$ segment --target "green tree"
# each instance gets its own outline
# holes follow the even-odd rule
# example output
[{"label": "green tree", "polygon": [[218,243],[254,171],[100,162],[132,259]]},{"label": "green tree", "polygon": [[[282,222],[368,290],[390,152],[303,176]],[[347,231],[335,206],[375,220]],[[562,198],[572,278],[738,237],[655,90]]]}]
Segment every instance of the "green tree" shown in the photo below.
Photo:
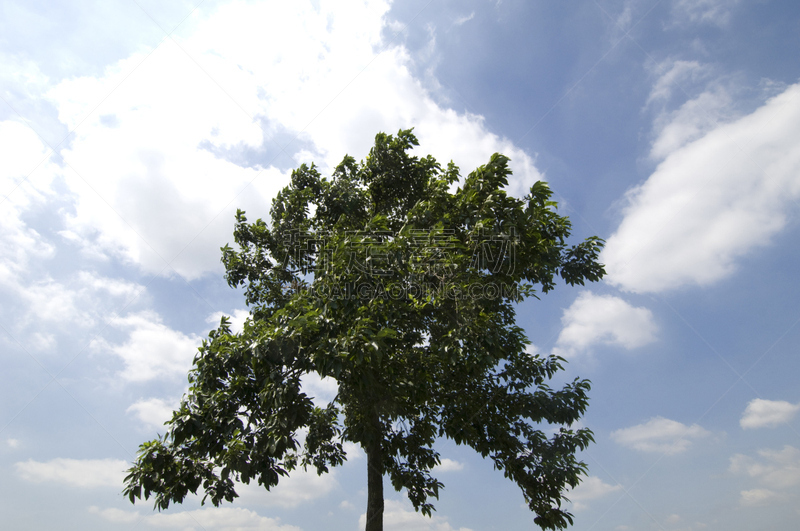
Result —
[{"label": "green tree", "polygon": [[[570,285],[599,280],[605,272],[597,260],[603,241],[595,237],[569,246],[570,221],[558,215],[547,184],[538,181],[523,200],[507,196],[508,159],[499,153],[469,175],[457,191],[458,169],[451,163],[444,170],[432,157],[418,158],[408,152],[419,143],[409,129],[395,135],[378,134],[369,155],[360,164],[347,155],[328,180],[313,166],[302,165],[272,203],[270,225],[260,219],[248,224],[244,211],[237,212],[234,236],[237,248],[221,248],[229,286],[243,287],[250,313],[241,333],[233,333],[226,317],[202,344],[189,375],[190,389],[170,421],[165,435],[143,444],[124,486],[129,500],[154,496],[156,508],[163,509],[201,488],[214,505],[236,498],[235,483],[255,480],[268,489],[295,468],[313,466],[320,475],[346,459],[342,441],[359,444],[367,454],[367,531],[383,530],[383,475],[398,491],[405,488],[414,508],[429,516],[442,484],[430,472],[441,461],[433,443],[444,437],[473,448],[520,487],[538,525],[545,529],[565,528],[573,518],[562,506],[566,488],[577,486],[587,466],[574,455],[593,441],[591,430],[569,428],[587,409],[589,381],[578,379],[557,390],[547,384],[565,360],[529,354],[523,330],[515,324],[515,305],[530,296],[553,289],[558,276]],[[301,376],[311,372],[337,380],[338,393],[326,408],[316,407],[301,385]],[[549,438],[543,428],[557,429]]]}]

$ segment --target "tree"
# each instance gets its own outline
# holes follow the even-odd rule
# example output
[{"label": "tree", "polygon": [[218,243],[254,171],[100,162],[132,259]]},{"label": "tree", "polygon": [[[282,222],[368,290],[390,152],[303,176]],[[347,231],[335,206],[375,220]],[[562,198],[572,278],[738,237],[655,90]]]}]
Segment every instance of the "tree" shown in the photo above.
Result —
[{"label": "tree", "polygon": [[[159,511],[201,489],[214,505],[236,498],[235,483],[255,480],[268,489],[295,468],[313,466],[320,475],[346,459],[342,441],[357,443],[366,451],[368,476],[367,531],[382,530],[384,474],[396,490],[405,489],[416,510],[430,516],[442,485],[430,472],[441,461],[433,443],[443,437],[472,447],[519,486],[540,527],[554,530],[572,524],[572,515],[562,508],[566,488],[577,486],[587,466],[574,455],[593,441],[590,429],[570,429],[587,409],[589,381],[578,379],[556,390],[546,384],[562,368],[563,358],[527,353],[528,339],[515,321],[515,305],[530,296],[553,289],[558,276],[570,285],[599,280],[606,273],[597,260],[603,241],[595,236],[569,247],[570,221],[557,213],[548,185],[538,181],[523,200],[507,196],[508,158],[498,153],[468,176],[461,187],[452,192],[460,172],[452,162],[444,169],[430,156],[419,158],[408,153],[418,143],[411,130],[402,130],[395,136],[380,133],[364,162],[346,156],[328,180],[313,166],[301,165],[272,203],[270,226],[260,219],[249,224],[244,212],[237,211],[234,235],[237,248],[221,248],[228,285],[243,288],[250,311],[242,332],[234,334],[227,318],[202,342],[189,375],[190,388],[169,422],[166,434],[142,445],[123,491],[131,501],[152,496]],[[311,372],[337,380],[339,394],[325,407],[316,407],[303,390],[300,377]],[[557,431],[548,438],[543,430],[554,426]]]}]

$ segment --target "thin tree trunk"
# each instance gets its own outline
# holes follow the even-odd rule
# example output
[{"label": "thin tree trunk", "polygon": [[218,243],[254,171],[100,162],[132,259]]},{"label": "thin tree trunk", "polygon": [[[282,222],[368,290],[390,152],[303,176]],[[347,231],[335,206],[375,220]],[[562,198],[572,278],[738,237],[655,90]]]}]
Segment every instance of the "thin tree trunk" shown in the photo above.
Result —
[{"label": "thin tree trunk", "polygon": [[383,517],[384,507],[383,484],[382,458],[380,444],[379,440],[377,444],[373,444],[367,453],[368,481],[368,494],[366,520],[366,526],[365,531],[383,531]]},{"label": "thin tree trunk", "polygon": [[380,438],[376,437],[367,449],[368,500],[367,501],[366,524],[365,531],[383,531],[384,496],[383,491],[383,469],[382,464],[383,458]]}]

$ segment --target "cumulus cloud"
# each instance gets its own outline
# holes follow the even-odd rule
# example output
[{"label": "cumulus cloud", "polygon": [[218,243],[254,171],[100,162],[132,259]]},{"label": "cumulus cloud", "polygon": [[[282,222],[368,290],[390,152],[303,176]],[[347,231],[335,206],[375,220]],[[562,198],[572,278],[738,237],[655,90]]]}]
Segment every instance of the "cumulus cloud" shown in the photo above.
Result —
[{"label": "cumulus cloud", "polygon": [[[84,331],[105,321],[118,309],[138,303],[141,296],[147,293],[145,287],[136,283],[104,276],[88,271],[79,271],[75,274],[63,275],[57,280],[47,275],[37,274],[37,268],[16,275],[12,284],[5,287],[7,304],[6,309],[13,308],[13,312],[6,316],[7,326],[28,352],[41,352],[57,356],[61,344],[72,333]],[[0,291],[4,287],[0,279]]]},{"label": "cumulus cloud", "polygon": [[98,292],[103,292],[108,295],[121,298],[127,302],[141,295],[144,291],[145,287],[136,283],[121,279],[101,276],[96,273],[87,271],[80,271],[78,274],[78,280],[83,290]]},{"label": "cumulus cloud", "polygon": [[33,201],[45,199],[53,193],[50,187],[55,176],[55,165],[50,156],[52,152],[48,147],[28,125],[19,122],[9,120],[0,122],[0,153],[6,161],[0,169],[0,199],[18,207],[29,207]]},{"label": "cumulus cloud", "polygon": [[790,421],[800,409],[800,404],[794,404],[784,401],[774,401],[762,399],[755,399],[749,402],[740,420],[740,426],[744,429],[752,429],[766,427],[775,427],[779,425]]},{"label": "cumulus cloud", "polygon": [[237,484],[236,489],[241,501],[249,505],[256,505],[277,506],[287,508],[293,508],[297,506],[326,496],[334,490],[339,484],[337,480],[337,470],[333,469],[319,476],[313,466],[304,471],[302,467],[291,472],[288,477],[282,477],[277,486],[267,491],[255,482],[248,485]]},{"label": "cumulus cloud", "polygon": [[92,343],[92,349],[99,351],[109,351],[121,358],[126,366],[120,375],[126,380],[134,382],[142,382],[160,378],[169,378],[177,376],[185,376],[192,364],[193,359],[201,342],[200,337],[193,335],[186,335],[179,331],[174,330],[162,323],[160,316],[149,310],[124,316],[111,316],[109,322],[113,327],[129,332],[127,342],[120,344],[111,344],[104,340],[97,340]]},{"label": "cumulus cloud", "polygon": [[205,321],[215,327],[219,325],[220,321],[223,316],[227,316],[229,318],[232,332],[235,334],[241,333],[243,329],[245,321],[250,315],[249,311],[241,309],[235,309],[232,316],[224,312],[216,312],[210,315]]},{"label": "cumulus cloud", "polygon": [[75,324],[85,326],[94,324],[94,317],[78,305],[79,293],[60,282],[47,278],[25,285],[21,285],[18,294],[22,300],[24,307],[28,310],[25,314],[20,316],[22,321],[29,322],[46,322],[52,324]]},{"label": "cumulus cloud", "polygon": [[131,524],[144,517],[137,512],[133,511],[129,511],[113,508],[102,509],[96,506],[90,506],[87,511],[91,514],[95,514],[101,517],[105,521],[118,524]]},{"label": "cumulus cloud", "polygon": [[661,453],[668,455],[673,455],[686,451],[691,445],[694,440],[709,436],[710,432],[696,424],[688,426],[679,422],[661,417],[654,417],[645,423],[627,428],[617,430],[611,433],[611,439],[623,446],[644,452]]},{"label": "cumulus cloud", "polygon": [[0,159],[3,163],[0,167],[0,287],[12,288],[33,261],[51,258],[56,250],[41,234],[27,225],[21,218],[21,214],[34,206],[43,204],[53,196],[51,186],[55,173],[55,166],[50,157],[48,148],[27,125],[14,121],[1,121],[0,126]]},{"label": "cumulus cloud", "polygon": [[760,484],[759,488],[744,490],[740,491],[740,504],[744,506],[762,506],[791,497],[797,498],[797,487],[800,483],[800,450],[786,444],[781,450],[762,449],[757,452],[759,458],[738,454],[734,455],[730,460],[729,471],[734,474],[749,476]]},{"label": "cumulus cloud", "polygon": [[[96,273],[87,271],[79,271],[72,280],[58,281],[51,278],[36,279],[29,282],[25,279],[20,280],[14,289],[27,311],[19,317],[22,323],[40,323],[44,321],[48,323],[86,327],[94,324],[103,317],[105,307],[131,302],[145,292],[145,287],[132,282],[102,276]],[[49,342],[48,337],[43,337],[42,341]]]},{"label": "cumulus cloud", "polygon": [[131,467],[126,461],[111,459],[79,459],[57,458],[49,461],[41,462],[30,460],[16,463],[15,468],[18,475],[24,480],[36,483],[60,483],[81,488],[110,487],[119,488],[123,481],[125,470]]},{"label": "cumulus cloud", "polygon": [[435,471],[448,472],[455,471],[459,471],[464,468],[464,464],[460,462],[446,458],[442,458],[440,464],[433,468]]},{"label": "cumulus cloud", "polygon": [[[324,2],[315,7],[310,2],[225,4],[200,15],[150,53],[138,52],[108,65],[100,75],[71,76],[46,90],[37,90],[57,112],[59,121],[73,132],[68,147],[60,151],[65,165],[41,174],[49,178],[41,188],[52,197],[52,175],[62,178],[70,208],[63,210],[60,234],[92,257],[117,257],[150,273],[170,275],[175,271],[190,279],[219,269],[219,244],[229,240],[234,211],[238,206],[263,216],[271,197],[288,182],[290,168],[313,159],[327,172],[346,154],[364,157],[378,131],[391,132],[414,126],[423,151],[445,163],[452,159],[467,172],[486,162],[493,152],[503,152],[512,158],[511,192],[521,197],[540,175],[532,156],[487,129],[481,116],[440,107],[411,72],[411,59],[405,47],[386,40],[382,32],[389,3],[377,0],[343,6]],[[30,149],[12,149],[4,164],[21,165],[27,176],[47,151],[29,130],[17,136],[22,124],[3,122],[7,136],[22,138]],[[13,238],[34,238],[15,210]]]},{"label": "cumulus cloud", "polygon": [[800,195],[800,85],[792,85],[752,113],[731,122],[718,125],[689,143],[671,142],[675,150],[668,153],[652,175],[642,184],[627,192],[623,221],[609,239],[600,259],[608,271],[607,281],[623,290],[635,292],[659,292],[687,285],[708,285],[725,277],[735,270],[736,260],[759,246],[767,245],[770,238],[785,226],[789,209]]},{"label": "cumulus cloud", "polygon": [[655,341],[657,328],[651,311],[646,308],[633,306],[620,298],[608,295],[596,295],[589,291],[583,291],[570,307],[565,310],[562,319],[563,328],[558,337],[553,353],[564,356],[573,356],[590,351],[591,347],[598,344],[617,346],[627,349],[637,348]]},{"label": "cumulus cloud", "polygon": [[297,526],[281,524],[279,519],[264,517],[253,511],[241,508],[221,507],[213,507],[189,511],[143,515],[134,511],[128,511],[112,508],[103,509],[93,506],[88,509],[90,514],[95,514],[104,520],[113,523],[133,523],[140,520],[150,527],[183,530],[204,529],[210,531],[302,531]]},{"label": "cumulus cloud", "polygon": [[785,445],[781,450],[762,449],[757,452],[761,459],[757,459],[741,454],[736,454],[731,458],[729,470],[734,473],[745,474],[760,481],[765,488],[776,490],[785,489],[800,484],[800,450],[789,445]]},{"label": "cumulus cloud", "polygon": [[167,400],[156,398],[150,398],[139,400],[127,408],[126,413],[134,414],[139,421],[149,428],[160,429],[163,431],[165,422],[171,419],[173,411],[178,407],[179,400]]},{"label": "cumulus cloud", "polygon": [[[461,527],[457,529],[451,525],[446,517],[436,515],[429,517],[423,515],[413,510],[413,509],[408,501],[386,500],[384,512],[384,529],[387,531],[471,531],[469,528]],[[362,514],[359,520],[359,528],[364,530],[366,523],[366,514]]]},{"label": "cumulus cloud", "polygon": [[[114,286],[109,280],[92,273],[82,272],[76,278],[55,280],[50,274],[42,274],[41,267],[56,256],[58,246],[31,225],[32,212],[46,210],[59,211],[70,198],[70,193],[57,193],[55,187],[61,172],[57,157],[29,125],[12,120],[0,121],[0,158],[3,162],[0,172],[0,288],[6,297],[15,297],[15,311],[10,325],[18,330],[45,322],[50,330],[52,325],[89,326],[95,322],[95,300],[88,301],[104,281],[112,296],[116,296],[125,283]],[[55,337],[49,333],[31,329],[17,335],[24,338],[27,348],[41,352],[55,347]],[[5,68],[0,67],[0,77],[8,73]]]},{"label": "cumulus cloud", "polygon": [[334,378],[328,377],[321,378],[317,373],[307,373],[301,376],[301,384],[303,391],[311,398],[315,405],[321,407],[325,407],[334,399],[338,392],[338,383]]},{"label": "cumulus cloud", "polygon": [[613,485],[606,483],[596,476],[590,476],[583,479],[579,485],[575,489],[568,491],[566,495],[573,504],[573,509],[577,511],[588,509],[588,502],[594,500],[604,497],[611,493],[620,491],[624,488],[619,484]]}]

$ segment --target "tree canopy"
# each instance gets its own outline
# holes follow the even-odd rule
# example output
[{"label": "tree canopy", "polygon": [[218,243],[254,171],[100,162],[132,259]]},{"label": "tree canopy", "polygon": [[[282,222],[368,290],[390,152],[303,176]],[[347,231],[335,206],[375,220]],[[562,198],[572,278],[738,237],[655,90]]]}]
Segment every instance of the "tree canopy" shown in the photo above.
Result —
[{"label": "tree canopy", "polygon": [[[366,450],[368,465],[367,531],[382,529],[384,474],[398,491],[405,489],[415,508],[428,516],[443,484],[431,474],[441,457],[434,447],[438,437],[470,446],[520,487],[538,525],[547,530],[571,525],[573,516],[562,506],[566,489],[577,486],[587,467],[575,455],[592,441],[591,430],[571,428],[587,409],[589,381],[577,379],[557,390],[547,384],[565,360],[528,352],[529,341],[515,321],[517,303],[555,288],[558,276],[570,285],[599,280],[605,273],[597,258],[603,242],[594,236],[572,246],[566,242],[572,228],[567,217],[558,215],[547,183],[537,181],[523,200],[508,196],[509,159],[499,153],[468,175],[459,188],[460,172],[451,162],[445,169],[430,156],[417,158],[410,152],[418,143],[411,130],[402,130],[395,136],[379,133],[369,154],[361,163],[347,155],[327,179],[312,165],[301,165],[272,203],[270,221],[248,222],[244,212],[236,212],[235,245],[221,248],[228,285],[243,288],[250,315],[240,333],[234,333],[227,318],[202,342],[189,375],[189,390],[167,424],[166,434],[142,445],[123,491],[132,500],[154,496],[156,508],[163,509],[201,490],[214,505],[236,498],[235,483],[256,481],[268,489],[297,467],[314,467],[320,475],[347,459],[341,443],[351,441]],[[305,392],[300,378],[310,373],[335,379],[339,391],[327,407],[318,407]]]}]

